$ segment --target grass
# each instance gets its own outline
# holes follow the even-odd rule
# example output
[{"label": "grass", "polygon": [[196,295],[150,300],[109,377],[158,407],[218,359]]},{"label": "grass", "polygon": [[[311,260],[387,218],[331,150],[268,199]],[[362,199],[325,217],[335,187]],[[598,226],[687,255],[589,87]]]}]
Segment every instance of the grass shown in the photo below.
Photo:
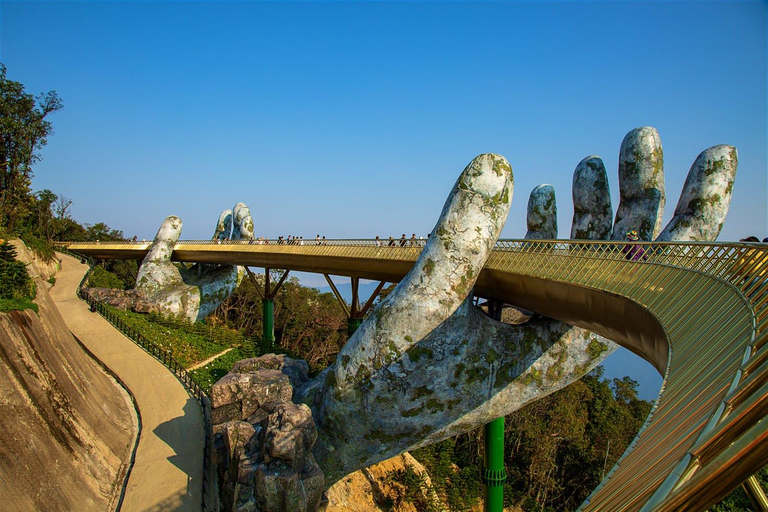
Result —
[{"label": "grass", "polygon": [[[207,359],[231,347],[237,348],[226,355],[238,353],[246,353],[253,342],[238,332],[228,328],[219,326],[211,326],[200,323],[190,323],[182,320],[166,318],[159,315],[147,315],[110,308],[117,317],[128,327],[164,349],[169,350],[174,358],[185,368]],[[248,356],[241,356],[240,359]]]},{"label": "grass", "polygon": [[31,309],[38,313],[38,306],[32,302],[32,299],[28,298],[6,299],[0,298],[0,312],[6,312],[16,310],[20,310]]},{"label": "grass", "polygon": [[219,380],[229,372],[233,366],[235,362],[246,358],[253,357],[253,349],[237,348],[227,353],[205,366],[197,370],[190,372],[191,376],[206,393],[209,393],[213,384]]}]

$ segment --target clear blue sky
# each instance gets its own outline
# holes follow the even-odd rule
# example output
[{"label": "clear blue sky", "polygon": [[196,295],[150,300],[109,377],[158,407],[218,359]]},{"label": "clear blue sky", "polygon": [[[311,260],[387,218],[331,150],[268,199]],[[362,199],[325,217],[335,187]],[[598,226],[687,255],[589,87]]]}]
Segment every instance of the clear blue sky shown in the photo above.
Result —
[{"label": "clear blue sky", "polygon": [[575,165],[588,154],[604,158],[618,205],[616,169],[620,142],[630,129],[647,124],[659,129],[665,153],[669,219],[689,167],[701,150],[716,144],[735,144],[740,157],[733,204],[720,239],[733,240],[749,235],[768,236],[768,189],[766,169],[766,17],[766,1],[458,2],[46,2],[1,0],[0,7],[0,61],[7,65],[9,78],[25,83],[28,92],[58,91],[66,108],[50,117],[56,130],[36,167],[33,189],[48,188],[73,200],[72,215],[81,222],[103,222],[140,238],[151,238],[165,215],[176,214],[184,220],[183,238],[209,238],[221,210],[243,200],[251,207],[258,235],[365,237],[429,233],[457,176],[474,156],[490,151],[509,159],[515,173],[515,198],[503,237],[523,237],[528,194],[538,183],[553,183],[558,196],[560,236],[568,237],[572,212],[570,185]]}]

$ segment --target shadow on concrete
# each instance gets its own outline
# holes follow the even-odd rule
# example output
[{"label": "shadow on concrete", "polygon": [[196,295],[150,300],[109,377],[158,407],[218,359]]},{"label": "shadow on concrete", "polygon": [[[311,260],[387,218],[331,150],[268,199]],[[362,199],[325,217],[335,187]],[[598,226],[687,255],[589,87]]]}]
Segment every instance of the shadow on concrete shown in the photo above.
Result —
[{"label": "shadow on concrete", "polygon": [[202,450],[196,445],[202,445],[204,441],[202,414],[200,407],[195,398],[189,396],[183,408],[183,414],[160,424],[153,430],[154,434],[174,450],[175,454],[167,459],[187,476],[187,485],[186,496],[171,497],[165,500],[162,504],[164,508],[153,507],[152,510],[184,510],[199,509],[202,498],[203,474],[203,465]]}]

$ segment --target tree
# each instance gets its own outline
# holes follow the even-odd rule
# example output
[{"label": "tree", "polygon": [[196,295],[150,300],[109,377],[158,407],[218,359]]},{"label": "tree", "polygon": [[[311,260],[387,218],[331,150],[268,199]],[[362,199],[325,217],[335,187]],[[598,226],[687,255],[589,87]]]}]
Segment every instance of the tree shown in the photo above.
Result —
[{"label": "tree", "polygon": [[0,62],[0,218],[10,231],[14,230],[18,219],[29,212],[29,198],[33,164],[40,160],[39,150],[47,144],[47,138],[52,132],[52,124],[44,118],[51,113],[61,109],[64,105],[54,90],[34,97],[24,91],[24,84],[6,79],[7,68]]}]

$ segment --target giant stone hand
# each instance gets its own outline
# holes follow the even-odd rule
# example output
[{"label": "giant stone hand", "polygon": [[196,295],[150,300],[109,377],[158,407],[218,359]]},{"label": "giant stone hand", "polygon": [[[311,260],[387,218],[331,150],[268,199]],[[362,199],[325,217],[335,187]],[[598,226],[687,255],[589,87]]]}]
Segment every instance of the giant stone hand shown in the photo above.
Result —
[{"label": "giant stone hand", "polygon": [[[150,300],[166,315],[181,317],[194,321],[205,318],[233,293],[243,276],[243,267],[228,265],[196,264],[189,268],[178,266],[170,261],[173,248],[181,233],[182,220],[175,216],[169,216],[163,222],[139,269],[135,289],[146,299]],[[220,216],[214,235],[214,240],[253,240],[253,221],[248,207],[242,203],[238,203],[233,210],[225,210]]]},{"label": "giant stone hand", "polygon": [[[297,391],[294,399],[310,405],[320,435],[313,451],[328,486],[350,472],[401,453],[467,431],[513,411],[575,381],[596,366],[616,348],[615,344],[586,330],[546,318],[537,318],[519,327],[494,321],[471,304],[471,290],[503,227],[513,197],[513,176],[509,163],[499,155],[485,154],[474,159],[456,181],[428,242],[411,271],[363,323],[328,369]],[[628,133],[621,145],[619,172],[621,199],[614,223],[611,219],[612,210],[605,167],[598,157],[587,157],[575,168],[573,192],[575,209],[571,237],[583,239],[623,239],[627,230],[636,229],[644,240],[714,240],[720,231],[729,202],[738,159],[733,146],[716,146],[701,153],[691,168],[673,219],[659,236],[665,198],[661,143],[655,128],[643,127]],[[528,238],[557,238],[556,208],[552,186],[539,186],[529,200]]]}]

